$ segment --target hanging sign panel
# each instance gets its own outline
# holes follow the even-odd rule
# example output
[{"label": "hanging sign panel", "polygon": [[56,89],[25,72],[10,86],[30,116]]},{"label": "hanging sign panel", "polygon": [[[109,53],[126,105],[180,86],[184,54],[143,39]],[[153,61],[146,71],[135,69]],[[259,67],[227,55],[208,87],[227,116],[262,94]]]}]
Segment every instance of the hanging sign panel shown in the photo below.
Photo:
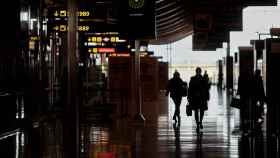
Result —
[{"label": "hanging sign panel", "polygon": [[153,0],[120,0],[119,3],[120,4],[118,14],[119,12],[119,29],[121,33],[128,36],[132,38],[142,39],[149,38],[155,38],[155,1]]}]

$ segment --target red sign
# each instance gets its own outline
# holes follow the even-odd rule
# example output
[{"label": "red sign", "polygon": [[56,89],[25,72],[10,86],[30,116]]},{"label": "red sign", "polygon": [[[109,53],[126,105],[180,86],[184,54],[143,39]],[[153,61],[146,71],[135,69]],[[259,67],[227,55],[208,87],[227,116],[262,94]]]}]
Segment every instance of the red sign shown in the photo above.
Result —
[{"label": "red sign", "polygon": [[115,53],[115,48],[98,48],[98,52],[101,53]]}]

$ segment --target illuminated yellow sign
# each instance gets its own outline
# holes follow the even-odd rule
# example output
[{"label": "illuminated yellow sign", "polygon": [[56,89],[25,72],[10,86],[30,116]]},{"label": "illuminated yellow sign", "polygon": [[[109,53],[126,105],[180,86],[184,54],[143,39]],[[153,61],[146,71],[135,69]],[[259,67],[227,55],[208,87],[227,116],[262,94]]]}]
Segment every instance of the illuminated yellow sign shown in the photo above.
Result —
[{"label": "illuminated yellow sign", "polygon": [[93,54],[102,53],[115,53],[115,48],[89,48],[88,51],[90,53],[95,53]]},{"label": "illuminated yellow sign", "polygon": [[92,37],[92,41],[95,42],[97,41],[97,38],[96,37]]},{"label": "illuminated yellow sign", "polygon": [[97,41],[96,39],[97,42],[102,42],[102,37],[97,37]]},{"label": "illuminated yellow sign", "polygon": [[55,11],[54,14],[55,17],[59,16],[59,15],[58,11]]},{"label": "illuminated yellow sign", "polygon": [[111,39],[111,42],[114,42],[112,43],[116,42],[116,37],[111,37],[110,41]]},{"label": "illuminated yellow sign", "polygon": [[30,39],[32,41],[36,41],[40,39],[38,36],[31,36]]},{"label": "illuminated yellow sign", "polygon": [[110,38],[110,36],[106,37],[106,36],[104,37],[98,36],[94,36],[92,37],[88,37],[87,40],[89,42],[98,42],[96,43],[106,42],[104,43],[108,42],[115,43],[124,42],[127,40],[120,40],[119,37],[115,36],[111,36]]},{"label": "illuminated yellow sign", "polygon": [[35,42],[33,41],[29,41],[29,49],[31,50],[35,50]]},{"label": "illuminated yellow sign", "polygon": [[[68,12],[65,10],[57,10],[55,11],[54,11],[53,15],[56,17],[65,17],[69,16],[69,12]],[[82,17],[89,17],[90,15],[90,11],[79,11],[75,14],[77,14],[77,16]]]},{"label": "illuminated yellow sign", "polygon": [[[66,17],[67,15],[67,14],[66,10],[60,10],[60,17]],[[69,14],[68,13],[68,15],[69,15]]]},{"label": "illuminated yellow sign", "polygon": [[88,51],[90,53],[98,53],[98,48],[89,48]]},{"label": "illuminated yellow sign", "polygon": [[67,25],[60,25],[59,30],[59,31],[63,32],[68,30],[68,29]]},{"label": "illuminated yellow sign", "polygon": [[[57,25],[53,27],[53,30],[62,32],[66,32],[68,30],[68,26],[66,25]],[[90,26],[86,25],[80,25],[82,26],[78,26],[77,30],[83,32],[91,31],[90,30]]]},{"label": "illuminated yellow sign", "polygon": [[78,30],[81,31],[89,31],[90,27],[86,25],[87,26],[78,26]]},{"label": "illuminated yellow sign", "polygon": [[78,14],[78,16],[82,17],[86,17],[90,16],[90,12],[88,11],[79,11]]},{"label": "illuminated yellow sign", "polygon": [[97,38],[98,37],[89,37],[88,40],[88,42],[96,42]]}]

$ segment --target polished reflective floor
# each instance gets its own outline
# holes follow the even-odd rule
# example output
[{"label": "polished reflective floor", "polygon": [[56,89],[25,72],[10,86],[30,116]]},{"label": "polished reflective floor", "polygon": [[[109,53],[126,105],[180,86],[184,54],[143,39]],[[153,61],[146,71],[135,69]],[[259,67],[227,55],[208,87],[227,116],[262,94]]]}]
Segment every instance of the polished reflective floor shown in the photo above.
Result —
[{"label": "polished reflective floor", "polygon": [[98,122],[89,124],[83,124],[81,132],[81,153],[84,157],[97,158],[153,158],[157,157],[164,158],[244,158],[266,158],[264,141],[263,128],[253,135],[243,135],[239,130],[239,110],[228,106],[230,98],[228,94],[223,90],[218,89],[215,85],[211,89],[211,97],[208,110],[205,114],[202,132],[197,135],[194,116],[190,117],[186,116],[185,111],[185,106],[187,102],[186,98],[183,99],[181,106],[181,121],[176,123],[172,120],[172,116],[175,109],[172,100],[166,97],[162,94],[156,103],[149,102],[143,103],[143,113],[147,119],[144,124],[130,119],[122,118],[117,118],[113,120],[102,123]]},{"label": "polished reflective floor", "polygon": [[[146,121],[136,121],[133,116],[116,114],[109,117],[101,117],[97,114],[87,110],[86,120],[81,121],[80,128],[80,157],[83,158],[279,158],[279,138],[275,137],[267,139],[264,126],[250,133],[241,132],[239,128],[240,122],[239,110],[230,107],[231,94],[224,90],[219,89],[215,86],[211,86],[211,96],[204,119],[202,133],[196,133],[196,125],[194,120],[194,116],[186,116],[185,107],[188,100],[184,97],[181,106],[181,122],[173,122],[172,117],[175,109],[172,100],[164,95],[163,91],[155,102],[143,102],[142,108]],[[32,137],[31,142],[28,141],[24,130],[18,130],[0,136],[0,153],[1,157],[10,158],[10,157],[23,158],[37,157],[64,158],[63,154],[62,133],[62,122],[58,119],[47,121],[37,129],[33,124],[34,129],[33,133],[29,133]],[[30,156],[31,153],[38,156]]]}]

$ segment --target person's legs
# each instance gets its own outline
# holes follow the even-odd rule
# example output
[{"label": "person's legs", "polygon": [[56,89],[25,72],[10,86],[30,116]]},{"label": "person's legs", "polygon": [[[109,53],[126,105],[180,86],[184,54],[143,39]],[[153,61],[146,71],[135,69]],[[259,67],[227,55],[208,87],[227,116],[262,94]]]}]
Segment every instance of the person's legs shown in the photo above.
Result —
[{"label": "person's legs", "polygon": [[177,111],[177,115],[179,119],[180,117],[180,107],[182,99],[182,97],[179,97],[178,100],[178,102],[177,106],[178,104]]},{"label": "person's legs", "polygon": [[248,131],[250,127],[249,124],[250,126],[249,122],[250,116],[249,109],[249,105],[250,103],[248,99],[246,99],[248,98],[244,99],[241,105],[244,105],[240,108],[241,122],[241,129],[243,132],[244,133],[248,133]]},{"label": "person's legs", "polygon": [[180,115],[180,105],[178,104],[176,105],[175,106],[175,114],[178,118]]},{"label": "person's legs", "polygon": [[200,126],[201,130],[203,127],[202,123],[204,115],[204,110],[202,109],[200,109]]},{"label": "person's legs", "polygon": [[178,107],[175,103],[175,110],[173,116],[173,120],[176,120],[176,118],[178,111]]},{"label": "person's legs", "polygon": [[197,127],[196,126],[196,131],[198,134],[200,130],[199,123],[199,109],[196,109],[194,110],[195,114],[195,119]]},{"label": "person's legs", "polygon": [[194,110],[195,114],[195,120],[198,127],[199,121],[199,113],[198,109],[196,109]]},{"label": "person's legs", "polygon": [[177,121],[176,120],[176,116],[178,112],[176,111],[178,110],[177,107],[178,102],[177,104],[177,98],[175,98],[173,97],[172,99],[175,105],[175,110],[173,116],[173,120]]},{"label": "person's legs", "polygon": [[175,109],[173,117],[173,120],[175,120],[177,115],[178,119],[180,119],[180,106],[182,98],[178,97],[179,98],[173,98],[174,103],[175,105]]},{"label": "person's legs", "polygon": [[173,120],[177,120],[176,119],[175,117],[177,116],[175,116],[176,114],[176,100],[173,96],[172,99],[175,105],[175,110],[173,116]]}]

